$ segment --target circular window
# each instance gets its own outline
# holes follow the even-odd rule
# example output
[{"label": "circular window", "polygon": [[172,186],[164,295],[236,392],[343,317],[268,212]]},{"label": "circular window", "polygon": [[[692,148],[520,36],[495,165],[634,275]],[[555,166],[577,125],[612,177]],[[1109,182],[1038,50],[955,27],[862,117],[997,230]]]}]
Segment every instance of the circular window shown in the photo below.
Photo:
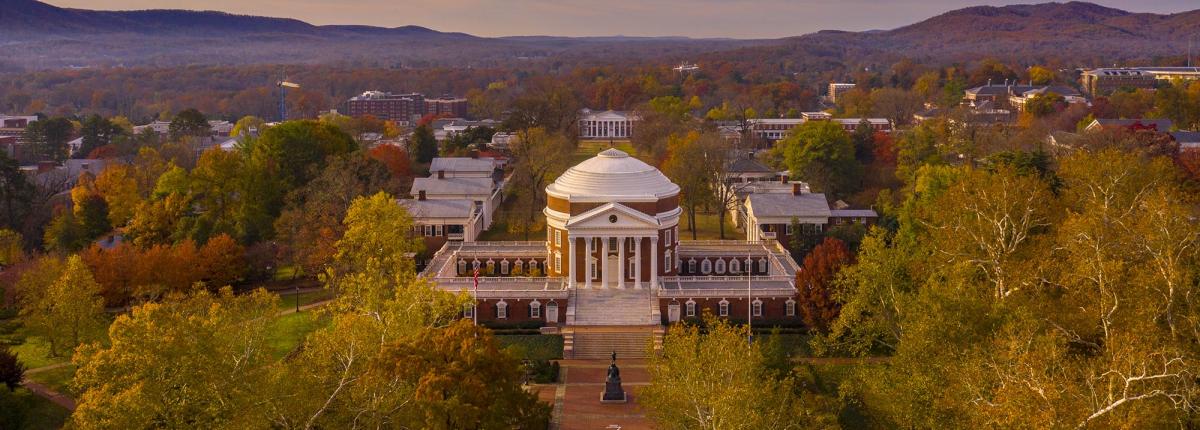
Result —
[{"label": "circular window", "polygon": [[610,223],[616,223],[618,219],[616,215],[610,215],[609,220]]}]

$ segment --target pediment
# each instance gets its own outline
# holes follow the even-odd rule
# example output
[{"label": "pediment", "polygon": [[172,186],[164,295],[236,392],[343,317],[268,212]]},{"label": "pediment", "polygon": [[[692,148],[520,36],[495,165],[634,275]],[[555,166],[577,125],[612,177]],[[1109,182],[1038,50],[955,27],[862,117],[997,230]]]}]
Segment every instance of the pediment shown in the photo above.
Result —
[{"label": "pediment", "polygon": [[566,224],[567,229],[628,229],[649,228],[658,229],[661,225],[656,218],[618,203],[608,203],[584,213],[570,218]]}]

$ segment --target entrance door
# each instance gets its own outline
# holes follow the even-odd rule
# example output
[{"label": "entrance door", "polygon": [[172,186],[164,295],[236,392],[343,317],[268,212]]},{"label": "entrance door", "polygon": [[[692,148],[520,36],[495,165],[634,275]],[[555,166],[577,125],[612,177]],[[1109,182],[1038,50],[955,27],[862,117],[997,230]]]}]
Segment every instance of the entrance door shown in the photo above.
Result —
[{"label": "entrance door", "polygon": [[558,306],[556,302],[552,302],[547,304],[546,311],[546,319],[545,321],[549,324],[557,324],[558,320]]},{"label": "entrance door", "polygon": [[673,303],[668,306],[668,322],[673,323],[678,322],[680,318],[680,307],[678,303]]}]

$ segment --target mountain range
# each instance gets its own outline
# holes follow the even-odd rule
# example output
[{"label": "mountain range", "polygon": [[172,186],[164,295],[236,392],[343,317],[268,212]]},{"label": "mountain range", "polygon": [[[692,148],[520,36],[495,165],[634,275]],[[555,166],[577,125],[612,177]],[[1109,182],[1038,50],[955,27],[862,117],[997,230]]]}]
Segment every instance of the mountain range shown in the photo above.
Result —
[{"label": "mountain range", "polygon": [[583,38],[536,36],[490,38],[410,26],[390,28],[343,25],[316,26],[296,19],[236,15],[221,12],[172,10],[104,11],[63,8],[32,0],[0,0],[0,59],[11,67],[48,68],[75,66],[290,63],[342,63],[395,67],[497,67],[545,60],[574,63],[638,60],[670,62],[704,59],[790,58],[803,63],[824,62],[860,63],[901,58],[936,61],[955,61],[991,57],[1029,62],[1068,57],[1084,62],[1153,61],[1158,58],[1185,56],[1188,38],[1200,28],[1200,10],[1171,14],[1134,13],[1083,2],[1051,3],[997,7],[983,6],[954,10],[914,24],[890,30],[857,32],[829,30],[789,38],[756,40],[623,37],[597,37]]}]

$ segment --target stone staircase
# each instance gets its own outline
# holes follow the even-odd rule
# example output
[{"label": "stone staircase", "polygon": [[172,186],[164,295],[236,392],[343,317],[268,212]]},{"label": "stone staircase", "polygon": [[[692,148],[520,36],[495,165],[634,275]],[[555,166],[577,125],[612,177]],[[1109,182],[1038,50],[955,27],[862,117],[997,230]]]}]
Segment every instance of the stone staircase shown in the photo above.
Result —
[{"label": "stone staircase", "polygon": [[617,289],[613,288],[601,289],[583,289],[575,290],[574,301],[574,319],[573,324],[579,326],[636,326],[657,325],[661,323],[656,319],[654,309],[654,301],[649,289]]},{"label": "stone staircase", "polygon": [[565,358],[582,359],[608,359],[614,351],[622,358],[645,358],[649,348],[660,349],[663,331],[659,314],[655,308],[656,301],[650,289],[580,288],[573,291],[568,313],[568,325],[562,329]]},{"label": "stone staircase", "polygon": [[661,326],[599,326],[581,327],[577,326],[564,329],[564,357],[575,359],[608,359],[615,350],[619,358],[639,359],[646,358],[651,349],[656,350],[661,348],[663,330]]}]

